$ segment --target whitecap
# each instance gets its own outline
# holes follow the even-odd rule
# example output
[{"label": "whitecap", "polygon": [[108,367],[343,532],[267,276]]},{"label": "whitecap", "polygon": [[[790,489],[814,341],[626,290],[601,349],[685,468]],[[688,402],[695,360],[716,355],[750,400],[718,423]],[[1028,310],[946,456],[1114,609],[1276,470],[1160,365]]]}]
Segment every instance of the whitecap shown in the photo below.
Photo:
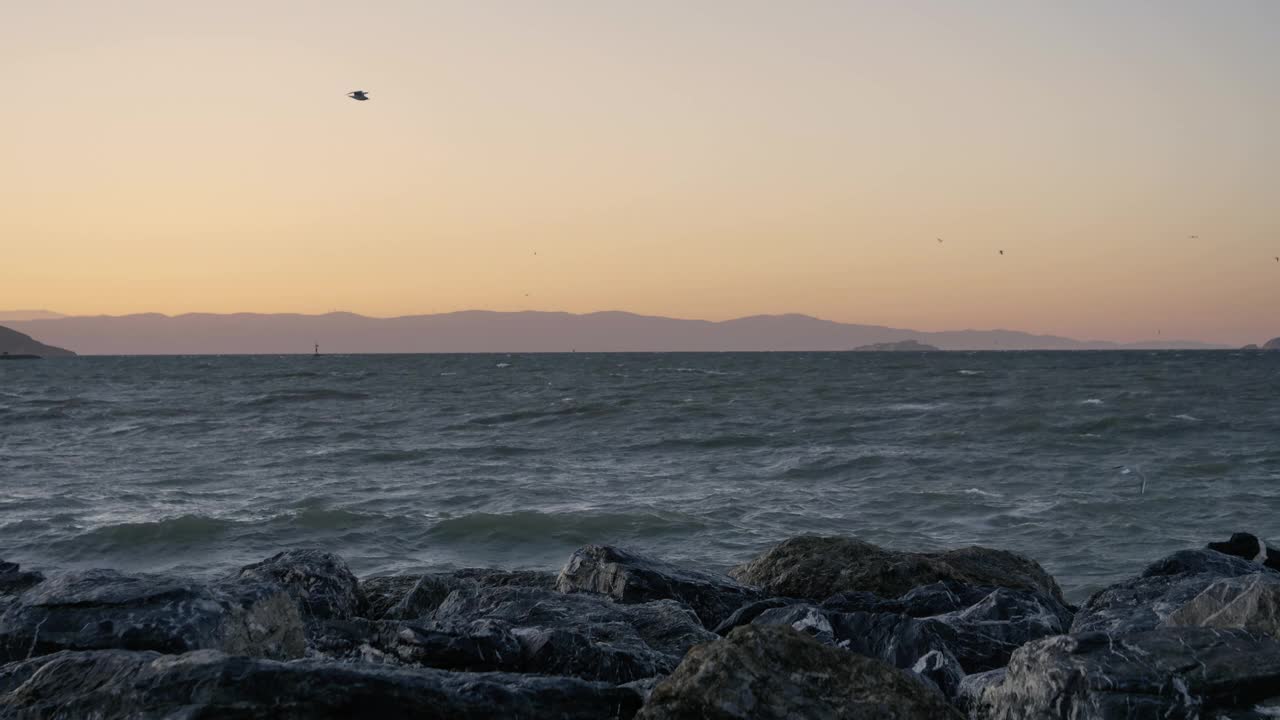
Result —
[{"label": "whitecap", "polygon": [[969,488],[964,491],[965,494],[979,495],[985,497],[998,498],[1003,496],[999,493],[997,493],[983,490],[976,488]]},{"label": "whitecap", "polygon": [[1090,398],[1082,401],[1080,404],[1085,405],[1103,405],[1103,400],[1095,398]]},{"label": "whitecap", "polygon": [[956,371],[962,375],[982,375],[984,371],[976,370],[972,370],[963,369]]},{"label": "whitecap", "polygon": [[500,368],[505,368],[510,367],[510,363],[497,363],[495,367]]},{"label": "whitecap", "polygon": [[1173,415],[1174,419],[1178,419],[1190,422],[1199,422],[1201,419],[1188,414],[1179,414],[1174,416]]}]

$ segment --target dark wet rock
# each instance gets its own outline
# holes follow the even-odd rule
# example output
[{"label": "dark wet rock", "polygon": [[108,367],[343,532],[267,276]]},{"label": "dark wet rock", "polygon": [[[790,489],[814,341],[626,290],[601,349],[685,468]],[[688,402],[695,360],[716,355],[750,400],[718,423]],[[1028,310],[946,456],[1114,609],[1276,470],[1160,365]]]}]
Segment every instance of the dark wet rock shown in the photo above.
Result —
[{"label": "dark wet rock", "polygon": [[280,658],[300,657],[304,650],[303,624],[295,603],[278,585],[246,580],[209,585],[157,575],[127,575],[106,569],[56,574],[17,597],[0,616],[0,660],[17,660],[64,650],[82,650],[115,648],[176,653],[209,648],[240,654]]},{"label": "dark wet rock", "polygon": [[155,718],[266,720],[313,720],[360,717],[456,720],[499,718],[560,718],[565,719],[630,718],[641,705],[641,695],[632,689],[574,679],[493,673],[476,674],[417,668],[409,669],[310,661],[284,663],[205,651],[169,656],[148,652],[101,651],[67,652],[0,667],[0,718],[93,718],[100,720]]},{"label": "dark wet rock", "polygon": [[736,610],[727,618],[714,628],[714,632],[721,637],[725,636],[733,629],[740,626],[751,624],[753,620],[765,611],[802,603],[803,601],[792,598],[768,598],[749,603]]},{"label": "dark wet rock", "polygon": [[986,686],[974,712],[987,720],[1085,720],[1243,717],[1280,690],[1280,642],[1241,631],[1204,628],[1168,628],[1119,636],[1099,632],[1040,639],[1017,650],[1002,681]]},{"label": "dark wet rock", "polygon": [[1138,577],[1117,583],[1095,594],[1078,610],[1071,628],[1071,633],[1102,632],[1121,634],[1146,631],[1161,626],[1171,614],[1188,603],[1218,580],[1256,573],[1263,568],[1250,561],[1209,550],[1185,550],[1176,552],[1152,564]]},{"label": "dark wet rock", "polygon": [[1168,615],[1163,622],[1168,626],[1193,626],[1244,630],[1256,635],[1264,635],[1280,640],[1280,573],[1256,573],[1216,581],[1184,605]]},{"label": "dark wet rock", "polygon": [[887,598],[898,597],[919,586],[948,581],[977,586],[990,586],[1039,591],[1065,604],[1060,588],[1051,576],[1032,560],[1011,552],[978,547],[971,547],[934,553],[910,553],[891,550],[852,538],[802,536],[784,541],[750,562],[733,568],[728,574],[740,582],[761,588],[767,595],[793,597],[819,601],[846,591],[865,591]]},{"label": "dark wet rock", "polygon": [[750,625],[734,629],[726,638],[693,648],[676,670],[655,688],[637,717],[646,720],[722,719],[761,720],[804,718],[815,720],[942,720],[959,717],[936,692],[918,680],[883,663],[827,647],[787,627]]},{"label": "dark wet rock", "polygon": [[612,546],[589,545],[575,551],[556,579],[556,589],[562,592],[589,592],[607,595],[622,603],[639,603],[664,599],[678,600],[694,610],[705,627],[714,628],[741,606],[762,597],[757,590],[739,584],[726,576],[682,567],[645,557]]},{"label": "dark wet rock", "polygon": [[371,619],[383,619],[389,609],[398,604],[413,587],[419,583],[423,575],[389,575],[364,578],[359,581],[361,590],[365,597],[365,603],[364,614]]},{"label": "dark wet rock", "polygon": [[[788,625],[817,639],[861,655],[877,658],[903,669],[912,669],[933,652],[942,654],[924,665],[947,677],[951,672],[944,660],[953,658],[964,674],[986,671],[1003,666],[1016,648],[1031,640],[1065,632],[1071,623],[1071,612],[1053,599],[1032,591],[997,588],[973,605],[954,612],[921,618],[889,612],[839,612],[802,604],[765,611],[754,620],[757,625]],[[944,690],[954,690],[954,683],[939,681]]]},{"label": "dark wet rock", "polygon": [[277,554],[263,561],[243,567],[238,574],[239,578],[276,582],[283,586],[298,603],[305,619],[344,619],[362,615],[364,607],[364,598],[357,579],[350,571],[345,561],[337,555],[317,550],[292,550]]},{"label": "dark wet rock", "polygon": [[912,673],[927,681],[941,692],[945,696],[949,698],[955,695],[962,680],[966,675],[958,660],[946,650],[932,650],[921,657],[909,668]]},{"label": "dark wet rock", "polygon": [[980,602],[997,588],[989,586],[975,586],[952,581],[946,581],[917,587],[897,598],[887,599],[870,592],[844,592],[830,597],[820,605],[824,609],[846,612],[889,612],[915,617],[927,617],[961,610]]},{"label": "dark wet rock", "polygon": [[418,575],[384,576],[366,579],[361,582],[361,587],[367,598],[366,614],[371,619],[408,620],[429,617],[453,590],[469,586],[486,587],[518,586],[553,590],[556,577],[554,573],[538,571],[510,571],[481,568],[469,568],[459,570]]},{"label": "dark wet rock", "polygon": [[665,676],[654,676],[621,684],[621,687],[625,687],[633,690],[639,694],[643,700],[647,701],[655,687],[661,682],[665,680]]},{"label": "dark wet rock", "polygon": [[1280,571],[1280,551],[1268,547],[1264,541],[1250,533],[1234,533],[1226,542],[1208,542],[1208,548],[1217,552],[1239,557],[1265,566],[1273,570]]},{"label": "dark wet rock", "polygon": [[952,702],[972,718],[978,716],[981,703],[981,699],[987,688],[1003,682],[1007,671],[1005,667],[993,670],[965,675],[960,681],[952,697]]},{"label": "dark wet rock", "polygon": [[510,586],[488,587],[469,586],[453,592],[435,612],[436,621],[496,620],[509,624],[522,645],[526,671],[623,682],[669,672],[692,645],[717,637],[704,629],[690,608],[671,600],[634,604],[619,604],[598,595],[568,594],[533,588]]},{"label": "dark wet rock", "polygon": [[324,659],[372,662],[385,662],[384,653],[377,646],[383,629],[380,623],[363,618],[350,619],[335,619],[313,620],[307,624],[306,633],[307,648],[306,657],[310,659]]},{"label": "dark wet rock", "polygon": [[10,595],[19,593],[43,581],[44,577],[42,573],[31,571],[22,571],[19,564],[0,560],[0,596]]},{"label": "dark wet rock", "polygon": [[467,622],[453,621],[432,621],[396,624],[386,622],[378,648],[404,663],[441,669],[471,671],[524,671],[523,646],[508,623],[496,620],[482,619]]}]

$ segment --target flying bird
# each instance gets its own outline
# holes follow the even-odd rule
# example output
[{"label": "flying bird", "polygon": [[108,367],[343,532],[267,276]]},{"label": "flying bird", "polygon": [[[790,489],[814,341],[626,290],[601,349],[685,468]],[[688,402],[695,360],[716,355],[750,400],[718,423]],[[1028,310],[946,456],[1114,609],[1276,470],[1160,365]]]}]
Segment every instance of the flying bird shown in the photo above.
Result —
[{"label": "flying bird", "polygon": [[943,244],[943,239],[941,238],[937,238],[937,242],[941,244],[942,242]]},{"label": "flying bird", "polygon": [[999,254],[1003,256],[1005,254],[1003,250],[998,250]]},{"label": "flying bird", "polygon": [[1280,256],[1276,256],[1275,259],[1276,262],[1280,262]]},{"label": "flying bird", "polygon": [[359,90],[348,93],[347,96],[355,100],[360,101],[366,101],[370,99],[368,96],[367,91]]},{"label": "flying bird", "polygon": [[1199,239],[1199,236],[1197,235],[1191,235],[1190,234],[1189,239]]}]

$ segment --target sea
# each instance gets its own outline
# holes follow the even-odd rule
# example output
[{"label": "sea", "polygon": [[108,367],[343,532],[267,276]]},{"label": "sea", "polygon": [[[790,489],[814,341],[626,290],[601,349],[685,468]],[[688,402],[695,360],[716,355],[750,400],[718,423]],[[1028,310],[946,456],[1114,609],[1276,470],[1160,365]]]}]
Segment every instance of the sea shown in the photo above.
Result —
[{"label": "sea", "polygon": [[292,548],[322,548],[342,555],[359,576],[479,566],[555,570],[584,543],[612,543],[667,560],[721,571],[749,559],[776,542],[802,534],[852,536],[900,550],[934,550],[975,544],[1018,551],[1042,563],[1075,602],[1170,552],[1245,531],[1280,542],[1280,353],[1213,351],[1120,352],[553,354],[92,357],[0,363],[0,558],[44,571],[92,567],[214,575]]}]

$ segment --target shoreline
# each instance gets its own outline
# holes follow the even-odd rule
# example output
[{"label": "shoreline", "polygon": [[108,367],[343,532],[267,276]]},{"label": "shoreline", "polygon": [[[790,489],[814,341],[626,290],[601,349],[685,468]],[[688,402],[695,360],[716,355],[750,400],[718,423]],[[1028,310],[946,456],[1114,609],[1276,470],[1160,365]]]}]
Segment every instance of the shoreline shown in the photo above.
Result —
[{"label": "shoreline", "polygon": [[[1280,555],[1253,536],[1238,534],[1206,548],[1176,551],[1076,606],[1067,603],[1055,580],[1033,560],[1008,551],[974,547],[922,554],[889,550],[851,538],[803,536],[785,541],[725,574],[665,562],[611,546],[585,545],[557,573],[479,569],[356,578],[341,558],[319,550],[292,550],[210,580],[98,570],[44,574],[0,561],[0,716],[119,717],[162,717],[183,708],[203,717],[346,717],[357,707],[388,717],[699,717],[859,716],[872,700],[904,717],[1041,718],[1063,701],[1089,717],[1125,717],[1116,710],[1140,702],[1179,718],[1207,709],[1253,713],[1264,703],[1280,704],[1280,672],[1280,629],[1270,611],[1280,603]],[[784,701],[706,716],[740,694],[742,684],[757,684]],[[818,691],[810,674],[838,670]],[[1132,663],[1133,652],[1156,658],[1140,668]]]}]

